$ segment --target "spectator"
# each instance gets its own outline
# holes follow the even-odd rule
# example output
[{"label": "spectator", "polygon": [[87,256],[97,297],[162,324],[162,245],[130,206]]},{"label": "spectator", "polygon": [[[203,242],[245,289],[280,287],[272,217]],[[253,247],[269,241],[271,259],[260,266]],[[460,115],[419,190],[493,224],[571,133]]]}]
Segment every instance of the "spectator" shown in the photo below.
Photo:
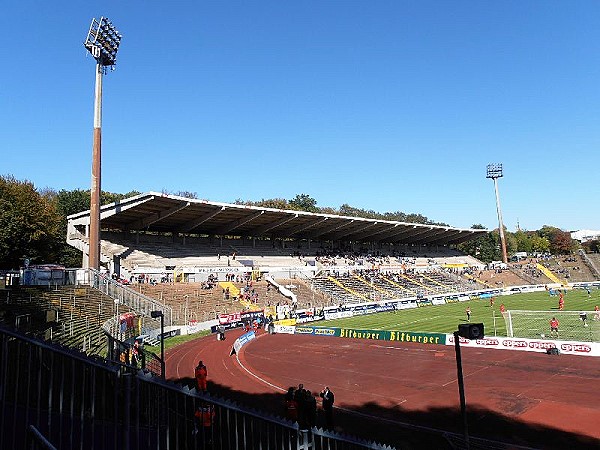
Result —
[{"label": "spectator", "polygon": [[326,427],[330,429],[333,428],[333,414],[334,396],[333,392],[328,388],[330,387],[325,387],[325,389],[321,391],[320,396],[322,399],[322,407],[325,414]]},{"label": "spectator", "polygon": [[317,408],[317,403],[315,398],[312,394],[310,390],[306,390],[305,412],[306,416],[306,420],[308,428],[312,428],[316,426]]},{"label": "spectator", "polygon": [[195,369],[195,376],[197,384],[199,390],[205,392],[207,391],[207,369],[202,360],[200,360],[197,367]]},{"label": "spectator", "polygon": [[203,402],[197,409],[194,415],[195,417],[195,426],[194,433],[201,448],[209,449],[212,448],[213,436],[213,428],[216,414],[215,413],[214,405]]},{"label": "spectator", "polygon": [[284,399],[284,409],[285,417],[289,420],[296,422],[298,419],[298,405],[295,399],[295,393],[293,387],[289,387]]}]

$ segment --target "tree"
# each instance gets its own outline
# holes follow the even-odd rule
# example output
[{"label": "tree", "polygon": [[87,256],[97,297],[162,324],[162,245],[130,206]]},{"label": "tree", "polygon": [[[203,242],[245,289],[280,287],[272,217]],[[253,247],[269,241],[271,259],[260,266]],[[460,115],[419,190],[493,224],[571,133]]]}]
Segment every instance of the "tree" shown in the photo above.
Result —
[{"label": "tree", "polygon": [[558,230],[553,236],[550,242],[550,249],[553,254],[569,254],[575,249],[574,243],[569,232]]},{"label": "tree", "polygon": [[548,239],[544,237],[540,236],[535,233],[531,238],[532,251],[534,252],[545,253],[549,252],[550,248],[550,243]]},{"label": "tree", "polygon": [[[68,267],[80,267],[82,258],[82,252],[66,243],[67,223],[67,217],[73,214],[89,210],[90,208],[90,190],[74,189],[76,190],[61,190],[57,193],[52,194],[52,200],[61,219],[60,226],[60,238],[61,242],[57,262]],[[113,203],[140,194],[137,190],[125,194],[121,194],[102,191],[100,197],[101,205]]]},{"label": "tree", "polygon": [[56,263],[61,243],[60,234],[60,217],[48,193],[44,197],[38,193],[32,183],[28,181],[19,181],[9,175],[0,177],[0,268],[7,269],[15,269],[22,266],[25,259],[29,259],[33,263]]},{"label": "tree", "polygon": [[560,229],[552,226],[544,225],[538,232],[539,235],[547,239],[550,244],[549,249],[552,254],[569,254],[577,247],[569,232]]},{"label": "tree", "polygon": [[532,238],[531,234],[525,231],[519,230],[513,234],[516,242],[516,251],[520,252],[524,252],[531,253],[533,249],[532,246]]},{"label": "tree", "polygon": [[319,210],[316,205],[317,205],[317,201],[313,198],[306,194],[297,194],[293,199],[289,200],[289,204],[292,209],[297,210],[311,212],[315,213],[320,211]]},{"label": "tree", "polygon": [[[458,245],[458,249],[462,252],[472,256],[484,262],[489,262],[501,259],[501,255],[499,243],[499,233],[496,231],[481,235],[476,238]],[[471,226],[472,229],[486,229],[482,225],[478,224]]]},{"label": "tree", "polygon": [[196,192],[184,191],[178,191],[173,194],[173,195],[186,198],[193,199],[198,199],[198,196]]},{"label": "tree", "polygon": [[250,206],[254,206],[263,208],[267,208],[280,209],[285,210],[290,209],[290,205],[286,199],[278,198],[274,198],[272,199],[263,199],[259,201],[253,201],[238,199],[234,200],[234,204]]}]

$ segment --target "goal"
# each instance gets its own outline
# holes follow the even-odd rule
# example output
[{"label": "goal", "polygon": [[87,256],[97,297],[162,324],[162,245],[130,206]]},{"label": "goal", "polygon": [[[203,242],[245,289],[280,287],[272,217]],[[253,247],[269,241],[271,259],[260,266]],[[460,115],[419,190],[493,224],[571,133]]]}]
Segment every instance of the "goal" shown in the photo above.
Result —
[{"label": "goal", "polygon": [[[507,336],[512,337],[530,338],[534,339],[547,338],[557,338],[561,340],[592,342],[600,342],[600,313],[596,311],[539,311],[517,310],[508,310],[502,314],[506,323]],[[558,336],[550,330],[550,321],[555,317],[559,322],[559,329]]]}]

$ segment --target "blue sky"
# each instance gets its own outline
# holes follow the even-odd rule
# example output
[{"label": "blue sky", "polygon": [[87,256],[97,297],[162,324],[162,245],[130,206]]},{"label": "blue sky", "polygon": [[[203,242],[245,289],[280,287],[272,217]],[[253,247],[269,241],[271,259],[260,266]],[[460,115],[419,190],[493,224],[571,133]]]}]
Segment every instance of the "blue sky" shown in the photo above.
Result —
[{"label": "blue sky", "polygon": [[534,230],[547,223],[568,230],[600,228],[598,172],[600,168],[600,50],[599,3],[583,1],[299,1],[116,1],[90,2],[23,0],[5,4],[0,19],[0,54],[5,62],[0,73],[0,174],[32,181],[39,188],[88,189],[90,185],[95,63],[82,45],[92,17],[108,16],[124,36],[114,70],[104,78],[102,165],[102,189],[113,192],[192,191],[204,199],[227,202],[237,199],[288,198],[306,192],[322,206],[338,207],[345,203],[368,210],[413,212],[462,228],[479,222],[490,229],[497,226],[493,181],[485,179],[486,164],[500,162],[505,166],[499,186],[505,226]]}]

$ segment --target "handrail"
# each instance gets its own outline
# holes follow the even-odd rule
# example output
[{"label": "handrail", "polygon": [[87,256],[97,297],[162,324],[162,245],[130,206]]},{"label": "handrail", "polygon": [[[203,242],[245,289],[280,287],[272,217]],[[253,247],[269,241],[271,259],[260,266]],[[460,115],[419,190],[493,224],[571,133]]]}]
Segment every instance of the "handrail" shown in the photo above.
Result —
[{"label": "handrail", "polygon": [[39,446],[45,450],[57,450],[57,448],[49,442],[43,434],[33,425],[29,425],[29,430],[28,428],[29,435],[38,445],[35,447]]},{"label": "handrail", "polygon": [[[168,326],[172,325],[172,308],[150,297],[144,295],[132,289],[117,282],[93,269],[85,269],[85,275],[82,283],[91,286],[111,298],[120,305],[124,305],[138,313],[147,317],[151,317],[151,311],[161,310],[164,316],[165,324]],[[113,317],[105,322],[102,327],[106,331],[113,335],[118,326],[117,322],[118,318]]]},{"label": "handrail", "polygon": [[594,263],[587,255],[583,250],[582,251],[581,249],[580,254],[584,263],[596,277],[600,277],[600,272]]}]

